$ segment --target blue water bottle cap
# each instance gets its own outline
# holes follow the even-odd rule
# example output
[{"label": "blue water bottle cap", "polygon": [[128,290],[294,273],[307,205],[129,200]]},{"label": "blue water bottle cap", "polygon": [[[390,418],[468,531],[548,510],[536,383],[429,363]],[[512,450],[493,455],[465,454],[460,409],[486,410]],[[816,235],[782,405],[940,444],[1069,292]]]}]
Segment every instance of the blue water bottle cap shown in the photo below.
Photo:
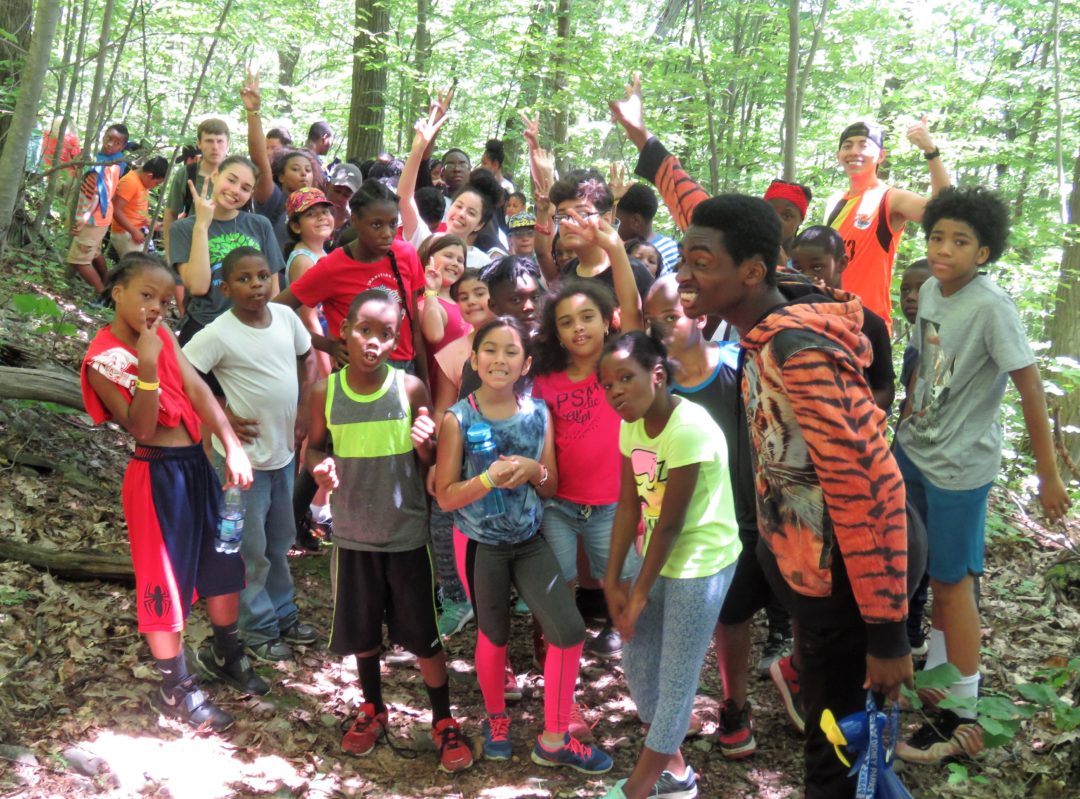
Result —
[{"label": "blue water bottle cap", "polygon": [[489,424],[482,422],[475,422],[466,430],[466,439],[469,444],[474,444],[483,443],[492,439],[492,431]]}]

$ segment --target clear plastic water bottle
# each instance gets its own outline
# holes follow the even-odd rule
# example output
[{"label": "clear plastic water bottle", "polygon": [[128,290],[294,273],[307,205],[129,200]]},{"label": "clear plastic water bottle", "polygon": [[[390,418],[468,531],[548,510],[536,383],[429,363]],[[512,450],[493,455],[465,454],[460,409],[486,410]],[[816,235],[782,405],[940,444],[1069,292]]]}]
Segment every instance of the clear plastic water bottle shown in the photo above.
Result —
[{"label": "clear plastic water bottle", "polygon": [[[477,475],[488,469],[498,458],[499,453],[494,442],[490,425],[483,422],[475,422],[466,430],[466,451],[470,466],[470,471]],[[504,516],[506,509],[502,489],[495,488],[489,491],[480,501],[483,518],[488,519]]]},{"label": "clear plastic water bottle", "polygon": [[231,554],[238,552],[240,548],[244,523],[246,502],[243,490],[236,486],[232,486],[224,492],[221,507],[219,528],[215,543],[215,548],[218,553]]}]

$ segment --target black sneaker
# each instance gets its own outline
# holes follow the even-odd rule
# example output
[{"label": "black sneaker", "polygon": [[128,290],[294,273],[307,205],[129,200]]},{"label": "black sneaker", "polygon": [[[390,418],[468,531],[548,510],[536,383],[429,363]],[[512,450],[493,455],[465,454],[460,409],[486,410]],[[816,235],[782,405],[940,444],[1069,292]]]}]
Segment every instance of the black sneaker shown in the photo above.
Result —
[{"label": "black sneaker", "polygon": [[246,649],[252,656],[261,661],[270,662],[280,662],[292,660],[295,654],[291,646],[280,638],[255,644],[247,644]]},{"label": "black sneaker", "polygon": [[649,795],[651,799],[693,799],[698,796],[698,792],[696,775],[691,766],[687,765],[687,772],[683,779],[678,779],[669,771],[663,771]]},{"label": "black sneaker", "polygon": [[758,678],[765,679],[770,678],[770,668],[774,662],[792,653],[792,637],[776,632],[770,632],[763,645],[762,653],[757,665]]},{"label": "black sneaker", "polygon": [[721,704],[719,726],[717,734],[722,756],[730,760],[741,759],[753,755],[756,750],[756,743],[753,733],[752,709],[748,700],[741,709],[736,707],[734,700],[728,699]]},{"label": "black sneaker", "polygon": [[281,631],[280,636],[282,640],[290,644],[297,645],[310,645],[316,643],[321,637],[317,629],[313,626],[309,624],[296,621],[287,628]]},{"label": "black sneaker", "polygon": [[607,658],[620,654],[622,650],[622,643],[620,634],[608,623],[595,638],[590,639],[585,643],[584,651],[588,654],[603,658]]},{"label": "black sneaker", "polygon": [[213,704],[199,688],[196,679],[193,675],[186,678],[174,691],[168,691],[160,686],[155,689],[151,697],[151,705],[165,716],[180,720],[199,730],[206,729],[222,733],[234,724],[233,717]]},{"label": "black sneaker", "polygon": [[977,720],[960,718],[952,711],[947,709],[942,711],[937,720],[924,724],[906,741],[897,745],[895,755],[906,762],[927,765],[953,762],[965,756],[973,757],[981,752],[985,747],[982,729]]},{"label": "black sneaker", "polygon": [[242,693],[247,694],[264,695],[270,692],[270,685],[255,672],[247,655],[242,653],[230,661],[218,657],[211,643],[205,643],[196,654],[196,663],[212,677],[223,681]]}]

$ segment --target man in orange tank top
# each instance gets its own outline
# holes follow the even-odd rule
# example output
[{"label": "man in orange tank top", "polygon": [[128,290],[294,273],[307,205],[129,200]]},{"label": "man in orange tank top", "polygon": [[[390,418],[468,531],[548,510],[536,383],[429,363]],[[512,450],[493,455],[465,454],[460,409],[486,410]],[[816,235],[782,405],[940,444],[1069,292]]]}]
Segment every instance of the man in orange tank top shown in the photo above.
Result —
[{"label": "man in orange tank top", "polygon": [[[842,132],[837,157],[849,180],[848,190],[841,197],[829,200],[827,223],[843,236],[850,264],[843,274],[842,288],[859,296],[865,306],[883,318],[891,329],[892,303],[890,294],[893,262],[906,222],[920,222],[926,204],[930,198],[890,186],[878,178],[878,168],[887,155],[883,145],[883,128],[871,122],[859,121],[850,125]],[[928,163],[931,180],[931,198],[952,183],[940,157],[940,152],[932,140],[925,117],[907,129],[907,139],[922,151]]]}]

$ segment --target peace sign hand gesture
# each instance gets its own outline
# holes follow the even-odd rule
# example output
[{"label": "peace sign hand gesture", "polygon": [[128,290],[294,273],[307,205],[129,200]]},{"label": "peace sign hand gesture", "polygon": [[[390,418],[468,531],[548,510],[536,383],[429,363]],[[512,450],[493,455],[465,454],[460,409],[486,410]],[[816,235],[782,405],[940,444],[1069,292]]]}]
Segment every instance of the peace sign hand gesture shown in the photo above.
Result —
[{"label": "peace sign hand gesture", "polygon": [[216,204],[211,195],[211,181],[208,176],[204,181],[202,194],[197,192],[193,181],[188,179],[188,185],[193,201],[196,224],[207,230],[213,220]]},{"label": "peace sign hand gesture", "polygon": [[536,151],[540,149],[539,138],[539,112],[536,112],[535,117],[531,120],[525,111],[519,111],[519,115],[523,122],[524,126],[522,134],[528,145],[530,152]]},{"label": "peace sign hand gesture", "polygon": [[245,109],[249,112],[254,113],[258,113],[261,107],[261,95],[259,85],[259,74],[257,68],[250,68],[249,66],[245,83],[241,90],[241,96]]}]

